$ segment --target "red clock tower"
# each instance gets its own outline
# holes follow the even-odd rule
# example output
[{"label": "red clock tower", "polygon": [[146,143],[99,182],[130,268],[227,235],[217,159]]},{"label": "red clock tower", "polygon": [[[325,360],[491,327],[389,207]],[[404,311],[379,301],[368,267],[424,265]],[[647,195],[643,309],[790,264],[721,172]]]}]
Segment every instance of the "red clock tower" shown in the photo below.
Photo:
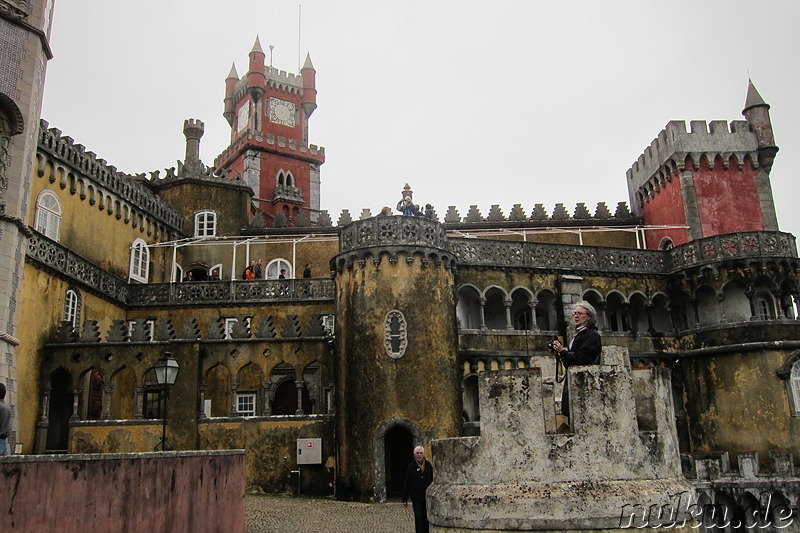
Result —
[{"label": "red clock tower", "polygon": [[267,226],[276,227],[302,225],[316,220],[320,206],[320,166],[325,160],[324,149],[308,143],[308,121],[316,106],[315,70],[308,55],[299,75],[280,71],[265,63],[265,55],[257,38],[249,55],[248,72],[240,79],[233,65],[226,81],[223,115],[231,126],[231,144],[215,161],[215,168],[231,177],[240,176],[254,191],[254,212],[263,217]]}]

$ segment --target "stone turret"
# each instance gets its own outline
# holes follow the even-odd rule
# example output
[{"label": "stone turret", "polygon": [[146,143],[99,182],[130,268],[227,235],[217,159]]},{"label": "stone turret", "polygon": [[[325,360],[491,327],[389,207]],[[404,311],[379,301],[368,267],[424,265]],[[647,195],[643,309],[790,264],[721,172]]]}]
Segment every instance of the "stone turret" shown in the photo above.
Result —
[{"label": "stone turret", "polygon": [[301,72],[303,83],[303,92],[301,104],[307,119],[309,118],[317,107],[316,98],[317,93],[316,89],[315,80],[316,72],[311,61],[310,54],[308,54],[301,70]]},{"label": "stone turret", "polygon": [[203,165],[200,159],[199,151],[200,141],[204,133],[204,122],[194,119],[188,119],[184,121],[183,132],[186,139],[186,146],[185,159],[183,165],[183,171],[187,174],[196,174],[203,171]]},{"label": "stone turret", "polygon": [[755,87],[751,80],[749,80],[747,95],[744,110],[741,112],[749,124],[751,131],[755,133],[758,147],[760,165],[766,167],[767,173],[771,169],[775,154],[779,149],[775,144],[774,136],[769,113],[770,106],[763,99]]},{"label": "stone turret", "polygon": [[332,260],[331,267],[336,272],[337,298],[336,308],[337,418],[338,474],[351,479],[355,497],[364,501],[386,499],[387,494],[402,489],[403,473],[410,460],[414,445],[426,445],[433,439],[461,435],[461,401],[460,382],[455,358],[457,347],[453,267],[456,259],[447,249],[446,229],[438,222],[410,216],[382,216],[354,222],[342,229],[339,254]]},{"label": "stone turret", "polygon": [[247,85],[247,90],[253,100],[257,103],[263,95],[265,90],[266,77],[265,72],[265,54],[262,50],[258,36],[249,55],[249,68],[246,75]]},{"label": "stone turret", "polygon": [[234,126],[235,110],[234,94],[236,86],[239,81],[239,77],[235,67],[235,63],[233,63],[230,71],[226,79],[225,84],[224,113],[223,114],[224,118],[226,119],[230,126]]},{"label": "stone turret", "polygon": [[779,231],[772,193],[771,184],[769,177],[775,157],[779,149],[775,142],[769,111],[770,107],[763,99],[750,79],[744,109],[742,113],[756,137],[759,167],[757,173],[759,200],[763,211],[764,229],[771,231]]}]

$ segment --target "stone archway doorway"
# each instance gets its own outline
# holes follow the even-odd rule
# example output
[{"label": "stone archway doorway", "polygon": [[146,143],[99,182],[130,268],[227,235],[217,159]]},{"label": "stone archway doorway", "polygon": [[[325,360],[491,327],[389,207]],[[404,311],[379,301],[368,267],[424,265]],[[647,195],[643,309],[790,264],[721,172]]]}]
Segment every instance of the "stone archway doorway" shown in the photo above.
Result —
[{"label": "stone archway doorway", "polygon": [[408,429],[401,426],[394,426],[387,431],[384,437],[386,484],[386,497],[390,500],[395,500],[400,499],[402,491],[406,469],[408,465],[413,459],[413,451],[414,447],[412,434]]}]

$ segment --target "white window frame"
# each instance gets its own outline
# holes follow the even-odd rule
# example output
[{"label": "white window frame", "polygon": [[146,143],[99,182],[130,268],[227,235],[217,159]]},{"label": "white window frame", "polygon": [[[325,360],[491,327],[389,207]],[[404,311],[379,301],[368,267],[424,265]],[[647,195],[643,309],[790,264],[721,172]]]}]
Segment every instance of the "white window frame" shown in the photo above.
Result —
[{"label": "white window frame", "polygon": [[[154,327],[155,321],[152,319],[147,319],[143,322],[147,333],[147,341],[152,342],[154,338]],[[128,337],[129,341],[132,338],[134,325],[136,323],[142,319],[134,319],[127,322]]]},{"label": "white window frame", "polygon": [[210,210],[205,210],[195,213],[194,220],[194,231],[195,237],[214,237],[217,233],[217,213]]},{"label": "white window frame", "polygon": [[[232,338],[231,332],[240,319],[233,317],[229,317],[224,319],[224,340],[231,340]],[[251,317],[245,317],[245,326],[249,332],[250,331],[251,325]]]},{"label": "white window frame", "polygon": [[792,416],[800,416],[800,358],[793,364],[787,384],[789,389],[790,409]]},{"label": "white window frame", "polygon": [[[255,392],[236,392],[236,407],[238,416],[247,417],[253,417],[257,415],[256,410],[257,400]],[[246,409],[242,409],[243,405],[247,407]]]},{"label": "white window frame", "polygon": [[66,290],[65,299],[64,319],[62,320],[69,322],[73,327],[77,327],[77,323],[80,315],[80,308],[81,296],[77,290],[71,288]]},{"label": "white window frame", "polygon": [[129,275],[130,279],[146,283],[148,282],[149,268],[149,250],[146,243],[143,239],[136,239],[131,246],[131,254]]},{"label": "white window frame", "polygon": [[282,268],[286,270],[286,279],[293,279],[293,269],[291,263],[287,260],[283,258],[275,258],[266,265],[265,272],[266,279],[278,279],[278,277]]},{"label": "white window frame", "polygon": [[60,203],[57,196],[50,189],[45,189],[38,195],[36,206],[35,229],[47,237],[58,242],[60,239],[60,226],[62,215],[62,211]]}]

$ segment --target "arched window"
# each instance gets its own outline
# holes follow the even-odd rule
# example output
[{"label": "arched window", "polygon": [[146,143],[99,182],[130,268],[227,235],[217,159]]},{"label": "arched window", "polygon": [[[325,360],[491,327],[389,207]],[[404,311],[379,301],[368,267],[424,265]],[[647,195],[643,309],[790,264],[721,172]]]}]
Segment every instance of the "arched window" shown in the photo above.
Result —
[{"label": "arched window", "polygon": [[800,416],[800,358],[793,365],[789,379],[790,397],[791,411],[794,416]]},{"label": "arched window", "polygon": [[195,237],[209,237],[216,236],[216,231],[217,227],[216,222],[216,213],[212,211],[201,211],[196,213],[194,219]]},{"label": "arched window", "polygon": [[63,320],[69,322],[74,327],[78,326],[80,315],[80,307],[81,299],[80,292],[71,288],[66,291],[64,316]]},{"label": "arched window", "polygon": [[772,299],[768,294],[762,292],[757,294],[754,300],[756,314],[757,320],[769,320],[774,318],[774,307]]},{"label": "arched window", "polygon": [[[288,279],[293,278],[293,271],[290,263],[286,260],[282,258],[276,258],[269,262],[266,269],[266,279]],[[283,274],[283,278],[279,277]]]},{"label": "arched window", "polygon": [[131,258],[129,275],[131,279],[144,283],[148,283],[149,257],[149,250],[144,240],[140,239],[136,239],[131,246]]},{"label": "arched window", "polygon": [[44,190],[38,195],[37,203],[35,225],[35,229],[47,237],[56,241],[59,240],[61,216],[62,213],[60,204],[55,194],[49,190]]},{"label": "arched window", "polygon": [[659,249],[662,250],[670,250],[674,248],[674,244],[672,240],[668,237],[663,237],[665,238],[662,238],[659,244]]},{"label": "arched window", "polygon": [[404,355],[407,345],[407,330],[405,318],[401,312],[397,310],[392,310],[387,313],[384,323],[384,344],[385,350],[388,356],[393,359],[398,359]]}]

